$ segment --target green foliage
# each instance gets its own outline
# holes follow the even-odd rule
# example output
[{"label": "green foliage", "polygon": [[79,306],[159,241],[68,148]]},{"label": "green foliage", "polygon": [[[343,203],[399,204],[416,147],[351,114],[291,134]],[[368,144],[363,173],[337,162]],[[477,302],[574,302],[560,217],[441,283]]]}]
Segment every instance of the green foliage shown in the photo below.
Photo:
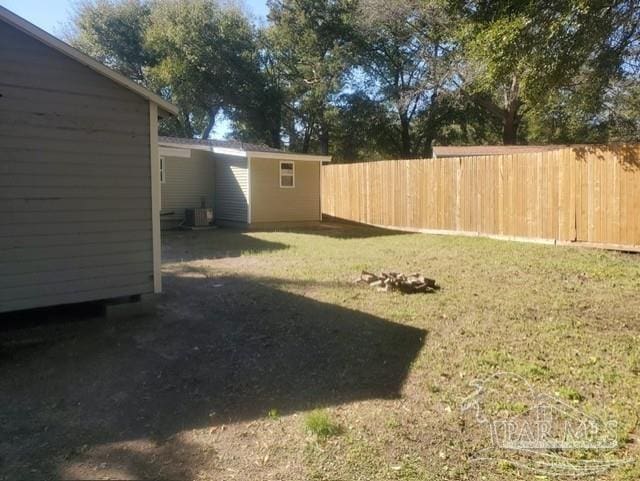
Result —
[{"label": "green foliage", "polygon": [[165,132],[190,137],[197,135],[208,137],[218,116],[222,111],[244,122],[263,141],[271,143],[273,128],[279,133],[279,96],[270,88],[261,68],[262,59],[257,40],[257,32],[243,12],[234,7],[223,7],[212,0],[87,0],[78,7],[73,23],[75,28],[71,40],[77,47],[162,94],[181,108],[180,118],[165,127]]},{"label": "green foliage", "polygon": [[368,160],[396,155],[396,149],[393,148],[395,138],[394,125],[388,112],[381,103],[372,100],[362,93],[355,93],[340,97],[335,108],[329,112],[328,119],[333,133],[332,140],[332,152],[335,160],[343,162]]},{"label": "green foliage", "polygon": [[86,0],[77,4],[73,22],[73,32],[68,39],[73,45],[106,65],[139,82],[146,83],[145,67],[153,63],[153,58],[144,45],[144,34],[150,22],[151,9],[149,4],[141,0],[124,0],[120,2],[115,2],[111,0]]},{"label": "green foliage", "polygon": [[[640,27],[640,12],[634,0],[618,0],[613,2],[598,0],[586,2],[581,0],[541,2],[526,0],[519,2],[452,2],[462,21],[457,31],[469,66],[466,78],[466,89],[473,95],[481,94],[481,103],[493,117],[503,117],[505,142],[518,140],[518,129],[522,126],[524,135],[529,129],[533,141],[549,141],[554,140],[580,142],[606,139],[609,121],[601,118],[604,97],[611,92],[612,82],[630,74],[629,61],[636,61]],[[548,120],[554,125],[547,129]]]},{"label": "green foliage", "polygon": [[328,2],[301,0],[274,0],[269,2],[271,26],[265,32],[265,44],[273,58],[275,71],[285,92],[285,104],[289,119],[286,123],[287,135],[293,149],[309,152],[314,137],[321,152],[328,153],[330,133],[329,113],[333,97],[339,94],[344,84],[344,79],[350,65],[349,54],[355,0],[339,0]]},{"label": "green foliage", "polygon": [[230,120],[234,138],[279,147],[285,144],[293,151],[330,153],[338,162],[431,155],[432,144],[632,142],[640,140],[640,12],[634,0],[592,0],[498,2],[447,0],[330,0],[269,0],[268,24],[257,28],[237,6],[212,0],[83,0],[76,8],[69,42],[180,106],[180,117],[162,123],[162,133],[184,136],[208,136],[221,114]]},{"label": "green foliage", "polygon": [[280,418],[280,414],[278,410],[278,409],[273,408],[269,410],[267,414],[267,417],[272,420],[277,420]]},{"label": "green foliage", "polygon": [[336,423],[332,421],[327,412],[323,410],[314,410],[305,415],[304,424],[306,431],[317,436],[317,437],[322,439],[340,434],[342,431],[341,427]]},{"label": "green foliage", "polygon": [[192,115],[183,121],[193,124],[196,132],[202,132],[203,137],[208,137],[216,117],[222,109],[240,105],[259,75],[259,69],[253,28],[241,12],[232,8],[223,9],[208,0],[165,0],[155,4],[151,18],[151,25],[146,34],[146,44],[159,61],[151,68],[151,76],[157,85],[171,85],[171,98]]}]

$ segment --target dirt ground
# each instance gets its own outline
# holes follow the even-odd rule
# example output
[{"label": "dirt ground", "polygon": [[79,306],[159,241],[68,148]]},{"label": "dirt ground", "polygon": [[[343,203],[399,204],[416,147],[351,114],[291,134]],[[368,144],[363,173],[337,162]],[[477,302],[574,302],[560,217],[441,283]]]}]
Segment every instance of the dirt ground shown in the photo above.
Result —
[{"label": "dirt ground", "polygon": [[[211,479],[339,480],[533,479],[508,465],[483,471],[467,462],[478,439],[467,434],[458,408],[473,377],[504,368],[528,374],[537,387],[548,392],[579,392],[581,407],[596,410],[609,405],[620,419],[625,457],[634,461],[606,475],[618,480],[639,478],[636,433],[640,392],[640,300],[640,261],[637,256],[491,241],[393,233],[376,229],[330,226],[292,232],[245,233],[224,229],[208,232],[167,232],[163,242],[163,293],[150,315],[103,318],[95,305],[1,316],[0,331],[0,479]],[[435,276],[443,286],[442,293],[416,296],[382,293],[351,282],[363,268],[418,271]],[[342,428],[342,434],[323,440],[304,430],[304,413],[323,407]]]}]

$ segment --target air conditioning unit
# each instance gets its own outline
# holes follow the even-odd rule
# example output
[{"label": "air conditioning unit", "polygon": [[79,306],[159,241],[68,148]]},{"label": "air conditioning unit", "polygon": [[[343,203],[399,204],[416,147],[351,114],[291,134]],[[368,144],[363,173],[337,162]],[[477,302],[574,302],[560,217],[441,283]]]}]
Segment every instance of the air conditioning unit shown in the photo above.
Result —
[{"label": "air conditioning unit", "polygon": [[185,225],[195,227],[202,227],[211,225],[213,221],[213,208],[196,208],[192,209],[185,209]]}]

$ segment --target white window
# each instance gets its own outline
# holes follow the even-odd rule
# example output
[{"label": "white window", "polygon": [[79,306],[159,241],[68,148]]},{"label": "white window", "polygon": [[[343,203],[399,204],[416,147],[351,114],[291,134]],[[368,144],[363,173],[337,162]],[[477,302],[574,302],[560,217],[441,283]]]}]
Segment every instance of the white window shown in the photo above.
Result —
[{"label": "white window", "polygon": [[294,162],[280,161],[280,188],[295,188],[295,166]]},{"label": "white window", "polygon": [[165,183],[165,177],[166,179],[165,170],[165,157],[161,156],[160,157],[160,181],[161,183]]}]

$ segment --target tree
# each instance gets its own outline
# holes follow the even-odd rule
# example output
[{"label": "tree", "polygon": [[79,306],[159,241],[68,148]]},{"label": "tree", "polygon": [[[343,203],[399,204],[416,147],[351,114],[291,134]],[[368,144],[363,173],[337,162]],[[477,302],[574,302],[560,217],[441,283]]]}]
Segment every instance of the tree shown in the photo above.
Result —
[{"label": "tree", "polygon": [[75,12],[72,21],[72,30],[67,39],[74,46],[111,68],[140,83],[147,85],[146,68],[155,61],[145,45],[145,32],[150,23],[151,7],[148,3],[141,0],[125,0],[118,2],[110,0],[87,0],[76,4]]},{"label": "tree", "polygon": [[518,142],[518,131],[526,111],[544,104],[561,89],[578,89],[585,87],[598,94],[592,99],[603,95],[611,79],[618,74],[629,49],[637,40],[640,13],[635,0],[604,1],[560,0],[542,3],[532,0],[524,0],[520,2],[488,2],[479,1],[455,2],[464,20],[461,37],[471,64],[476,67],[465,87],[474,99],[503,124],[503,143],[508,144]]},{"label": "tree", "polygon": [[330,112],[330,119],[331,129],[334,133],[332,147],[333,158],[337,161],[346,161],[369,160],[396,155],[396,150],[393,146],[393,140],[397,137],[394,120],[390,116],[388,110],[379,102],[372,100],[361,92],[340,95],[334,107]]},{"label": "tree", "polygon": [[248,130],[265,142],[279,147],[279,115],[271,115],[278,110],[278,95],[267,83],[261,71],[261,53],[256,42],[257,32],[243,13],[235,7],[222,7],[212,0],[88,0],[79,5],[73,20],[74,30],[70,40],[76,46],[104,63],[165,96],[180,108],[180,118],[163,125],[164,132],[190,137],[209,137],[219,114],[226,112],[246,125]]},{"label": "tree", "polygon": [[146,45],[158,61],[150,70],[150,77],[157,86],[170,86],[170,94],[174,102],[190,115],[182,119],[188,130],[192,127],[204,138],[208,138],[214,126],[217,115],[227,106],[239,108],[252,89],[252,82],[260,76],[253,27],[239,10],[232,8],[223,9],[210,0],[164,0],[156,3],[152,12],[150,25],[146,33]]},{"label": "tree", "polygon": [[340,92],[350,64],[348,56],[354,0],[269,0],[269,19],[272,25],[266,33],[265,39],[286,92],[283,105],[287,111],[289,143],[304,152],[309,151],[313,135],[317,137],[320,153],[329,153],[330,133],[329,111],[333,100]]},{"label": "tree", "polygon": [[[405,0],[388,3],[381,0],[361,0],[358,28],[358,63],[365,75],[363,84],[370,96],[389,106],[398,119],[399,140],[397,144],[400,156],[407,158],[418,154],[430,156],[432,143],[437,134],[441,115],[441,97],[451,86],[453,72],[455,46],[451,43],[448,29],[449,19],[441,2]],[[418,118],[421,129],[411,128]]]}]

